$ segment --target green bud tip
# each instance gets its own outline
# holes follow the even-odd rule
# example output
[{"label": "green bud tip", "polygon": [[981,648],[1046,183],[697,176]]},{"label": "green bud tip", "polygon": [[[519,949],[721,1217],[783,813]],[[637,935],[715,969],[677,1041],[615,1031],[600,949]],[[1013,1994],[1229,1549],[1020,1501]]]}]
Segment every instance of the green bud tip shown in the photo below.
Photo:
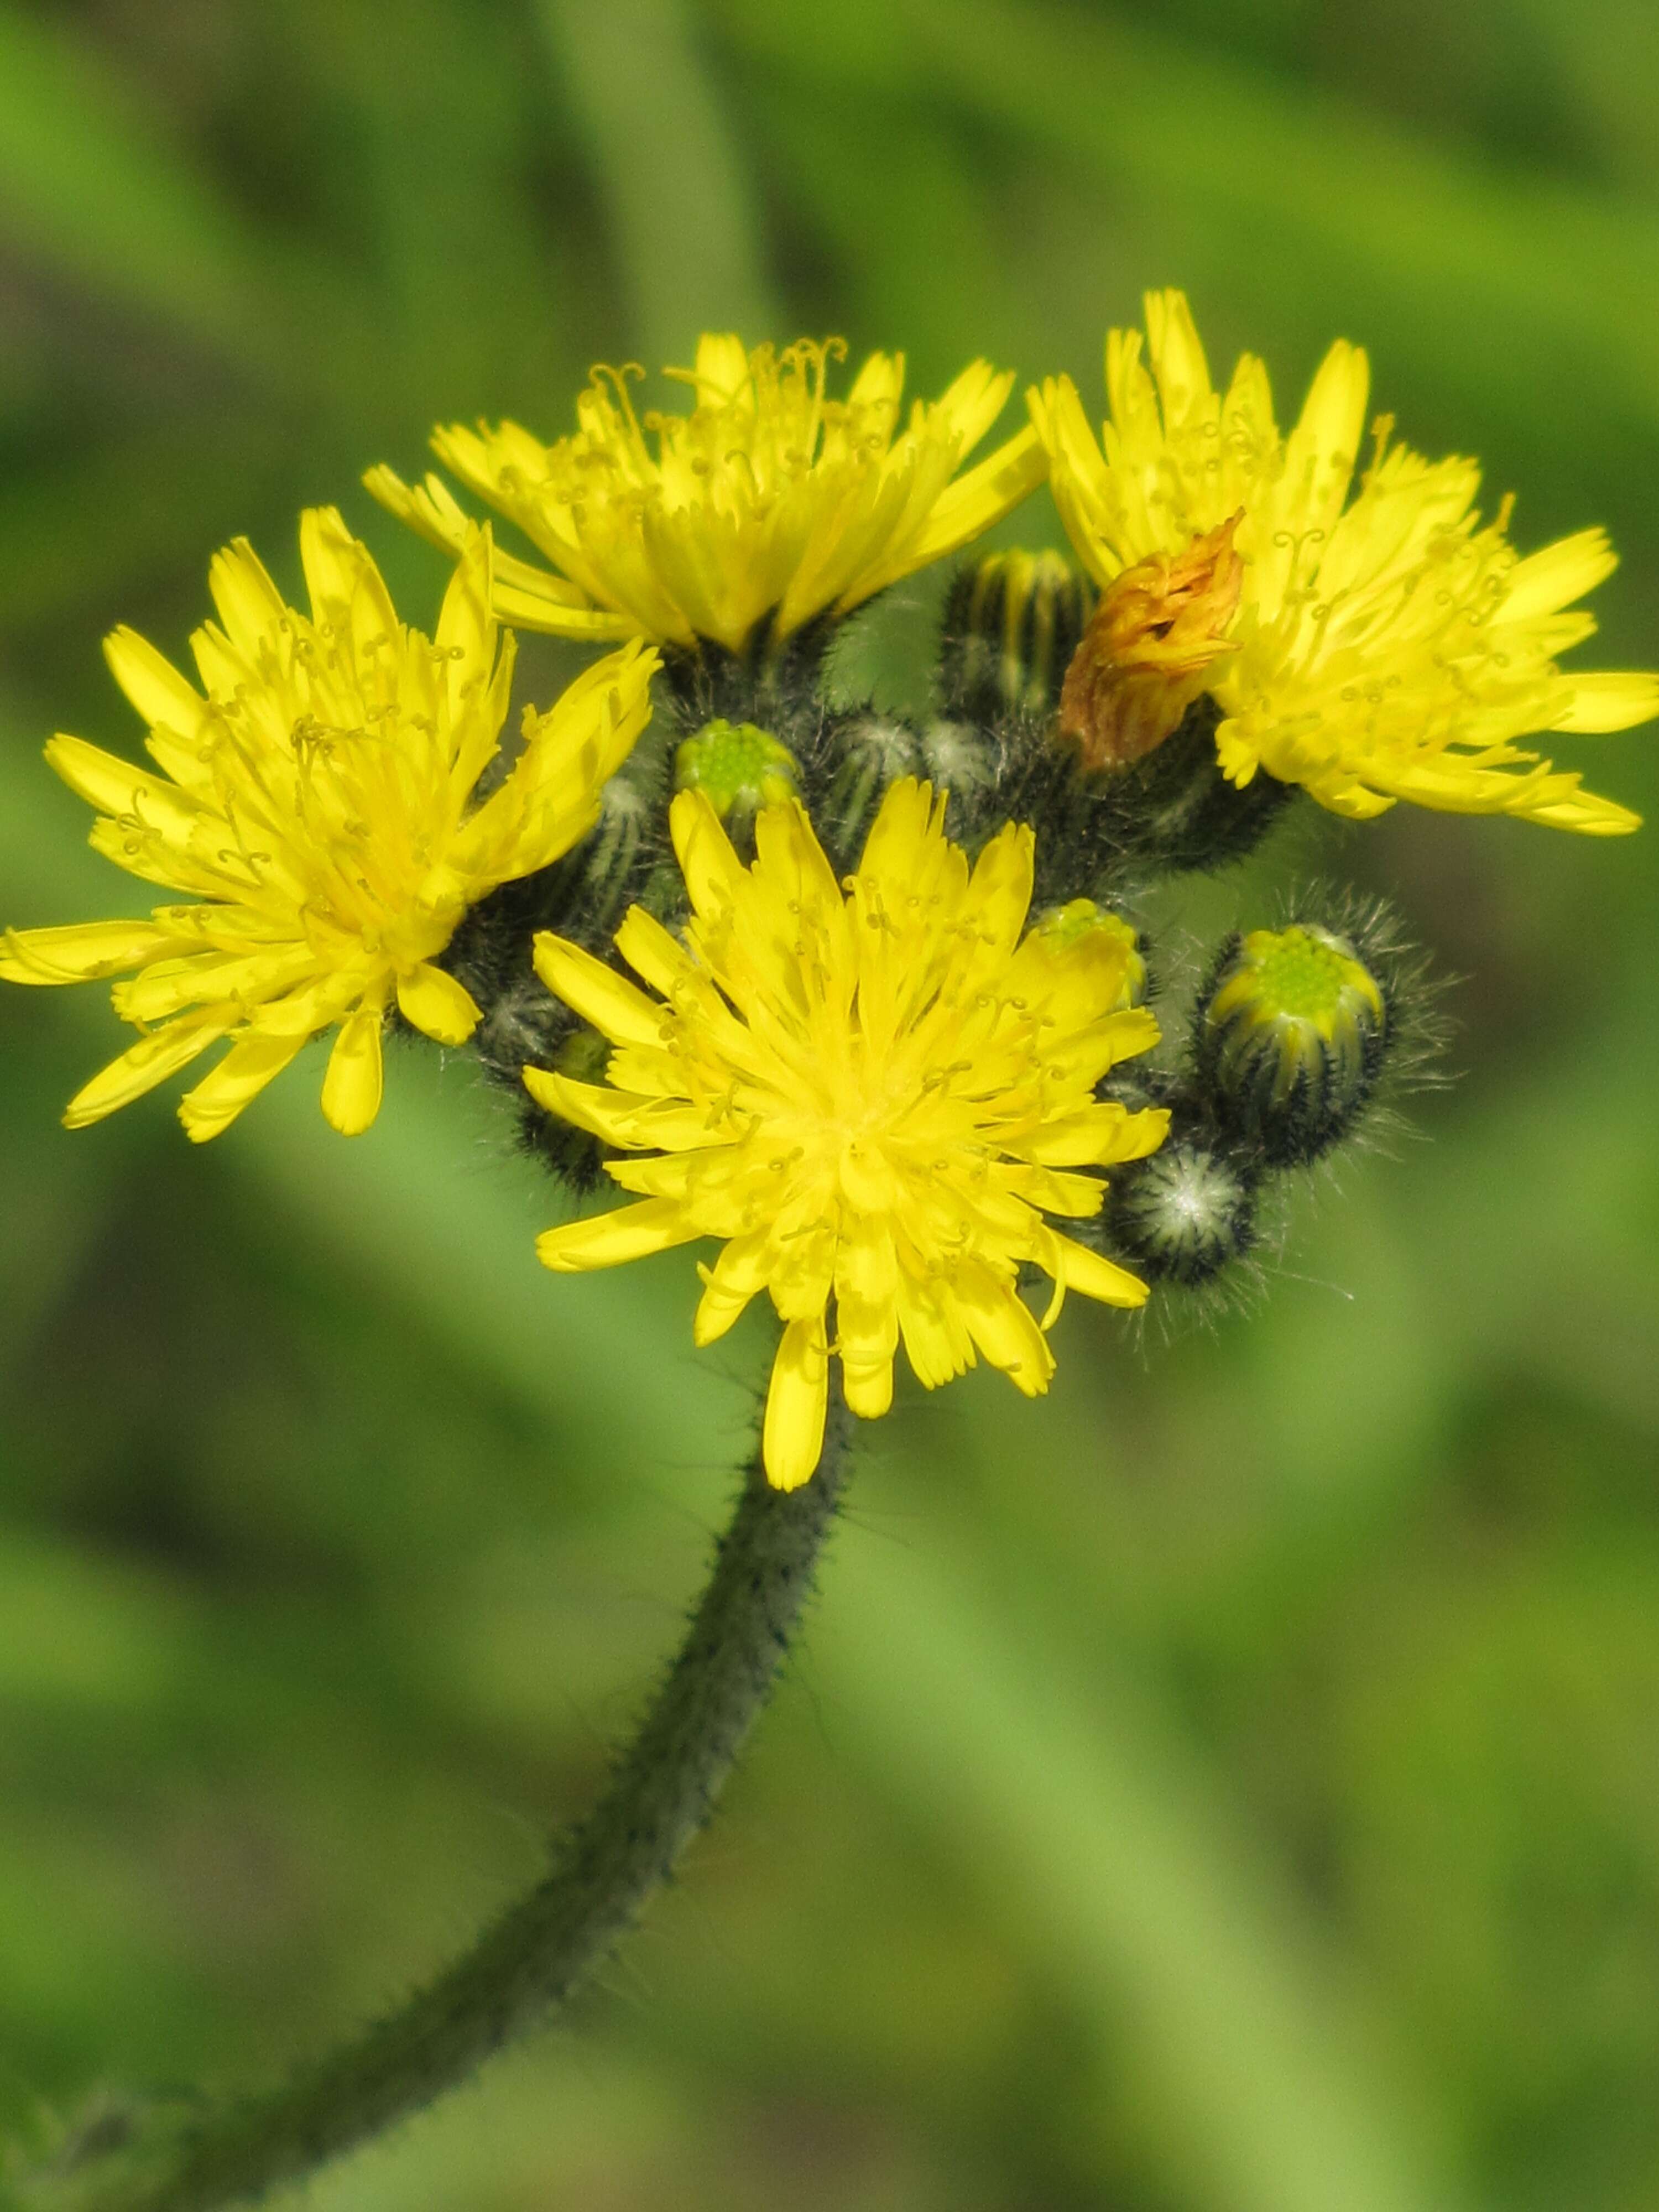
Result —
[{"label": "green bud tip", "polygon": [[1223,960],[1200,1021],[1198,1049],[1200,1073],[1222,1124],[1261,1145],[1266,1160],[1276,1165],[1316,1158],[1348,1132],[1370,1095],[1382,1064],[1389,1025],[1383,992],[1348,939],[1316,924],[1297,924],[1280,931],[1249,932]]},{"label": "green bud tip", "polygon": [[799,795],[798,763],[793,754],[775,738],[755,725],[715,719],[678,745],[675,757],[676,789],[703,791],[722,818],[752,814],[763,806],[781,803]]}]

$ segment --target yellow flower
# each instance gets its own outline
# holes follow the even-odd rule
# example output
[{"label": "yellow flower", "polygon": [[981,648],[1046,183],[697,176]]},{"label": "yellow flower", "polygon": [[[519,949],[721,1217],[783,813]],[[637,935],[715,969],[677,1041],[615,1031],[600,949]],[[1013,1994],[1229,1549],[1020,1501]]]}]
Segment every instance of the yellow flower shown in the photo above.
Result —
[{"label": "yellow flower", "polygon": [[[840,1356],[848,1405],[864,1419],[886,1412],[900,1337],[919,1379],[932,1389],[985,1357],[1029,1395],[1046,1390],[1054,1364],[1044,1334],[1068,1287],[1115,1305],[1139,1304],[1144,1284],[1050,1226],[1044,1212],[1079,1219],[1099,1211],[1104,1183],[1072,1170],[1145,1157],[1164,1139],[1169,1116],[1097,1100],[1094,1087],[1111,1066],[1157,1042],[1154,1018],[1129,1005],[1133,943],[1120,926],[1093,927],[1071,908],[1020,939],[1032,891],[1033,833],[1011,823],[990,841],[974,868],[942,833],[943,801],[909,779],[891,786],[844,896],[800,806],[786,804],[758,815],[756,863],[742,867],[705,794],[684,791],[673,802],[671,827],[695,915],[683,943],[635,907],[616,942],[656,1000],[578,947],[544,933],[535,948],[541,978],[616,1046],[605,1086],[528,1068],[524,1079],[538,1101],[611,1145],[653,1156],[609,1163],[608,1173],[641,1202],[548,1231],[538,1243],[543,1262],[562,1273],[607,1266],[705,1236],[724,1240],[696,1316],[696,1341],[714,1341],[764,1289],[786,1325],[771,1377],[763,1446],[769,1480],[786,1489],[808,1480],[821,1453],[830,1354]],[[1018,1272],[1029,1262],[1052,1276],[1055,1294],[1042,1324],[1017,1295]]]},{"label": "yellow flower", "polygon": [[[692,371],[668,371],[696,393],[691,414],[635,414],[623,371],[601,368],[578,402],[579,432],[548,447],[515,422],[439,429],[431,441],[441,459],[482,499],[518,525],[557,573],[498,556],[494,603],[505,621],[573,637],[647,637],[686,648],[706,638],[738,653],[753,643],[777,643],[826,609],[842,615],[900,578],[957,549],[1000,519],[1041,480],[1045,465],[1034,433],[1026,428],[961,477],[956,471],[1000,413],[1014,380],[975,362],[935,402],[915,404],[907,427],[899,421],[904,357],[872,355],[843,402],[825,396],[828,362],[844,349],[837,341],[746,351],[736,336],[704,336]],[[364,479],[381,504],[446,550],[458,550],[466,519],[439,477],[411,488],[382,466]]]},{"label": "yellow flower", "polygon": [[1625,728],[1659,714],[1659,678],[1650,673],[1563,673],[1556,658],[1593,632],[1593,617],[1572,605],[1610,573],[1615,559],[1601,530],[1585,530],[1522,560],[1506,538],[1510,502],[1484,527],[1474,508],[1480,472],[1465,459],[1431,463],[1389,440],[1391,417],[1376,423],[1375,457],[1352,489],[1368,402],[1367,358],[1344,341],[1330,348],[1288,439],[1276,428],[1266,369],[1252,356],[1241,357],[1224,398],[1216,395],[1184,295],[1170,290],[1146,297],[1148,374],[1139,331],[1111,331],[1105,353],[1110,416],[1097,445],[1070,380],[1050,380],[1027,397],[1049,459],[1055,499],[1078,553],[1102,586],[1155,556],[1175,561],[1242,510],[1235,544],[1244,565],[1242,598],[1206,685],[1221,710],[1217,747],[1224,773],[1242,787],[1261,768],[1346,817],[1376,816],[1401,799],[1465,813],[1503,812],[1595,835],[1632,830],[1640,817],[1594,794],[1517,742],[1539,731],[1594,733]]},{"label": "yellow flower", "polygon": [[382,1024],[392,999],[410,1024],[443,1043],[463,1042],[481,1017],[469,994],[435,963],[467,907],[499,884],[539,869],[570,848],[595,821],[601,788],[644,727],[654,656],[633,647],[591,669],[545,716],[526,715],[524,751],[490,797],[475,805],[478,778],[495,756],[511,683],[512,640],[497,656],[488,530],[470,535],[431,641],[399,623],[374,561],[331,508],[303,515],[300,544],[313,611],[289,609],[246,540],[214,560],[210,584],[220,618],[191,639],[204,696],[139,635],[118,629],[105,647],[114,677],[145,721],[158,773],[60,734],[46,749],[54,769],[100,812],[90,842],[135,877],[195,896],[198,903],[157,908],[149,920],[6,932],[0,976],[19,983],[62,983],[137,972],[112,989],[115,1011],[144,1034],[72,1100],[64,1121],[80,1127],[129,1103],[224,1037],[231,1048],[182,1101],[179,1116],[193,1140],[216,1136],[316,1033],[339,1025],[322,1091],[323,1112],[343,1134],[365,1130],[380,1103]]}]

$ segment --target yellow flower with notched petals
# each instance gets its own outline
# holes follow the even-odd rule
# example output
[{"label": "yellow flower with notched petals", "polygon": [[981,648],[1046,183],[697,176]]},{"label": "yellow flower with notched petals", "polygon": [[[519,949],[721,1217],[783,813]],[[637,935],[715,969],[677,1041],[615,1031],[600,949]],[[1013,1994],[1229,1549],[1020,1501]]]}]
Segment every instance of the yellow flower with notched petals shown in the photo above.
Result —
[{"label": "yellow flower with notched petals", "polygon": [[1102,585],[1155,556],[1175,560],[1236,514],[1243,591],[1206,685],[1222,713],[1216,739],[1222,769],[1240,786],[1262,769],[1349,817],[1373,817],[1402,799],[1446,811],[1510,814],[1589,834],[1616,834],[1638,826],[1629,810],[1590,793],[1517,742],[1540,731],[1589,733],[1621,730],[1659,714],[1659,678],[1647,672],[1564,673],[1556,658],[1593,632],[1594,618],[1572,605],[1610,573],[1615,559],[1601,531],[1587,529],[1522,560],[1507,541],[1508,504],[1484,527],[1474,508],[1480,471],[1465,459],[1432,463],[1389,440],[1391,418],[1377,423],[1376,456],[1352,489],[1370,387],[1366,356],[1341,341],[1324,358],[1295,429],[1281,437],[1263,364],[1243,356],[1224,398],[1216,394],[1184,295],[1172,290],[1146,297],[1146,367],[1139,331],[1111,331],[1105,357],[1110,414],[1097,445],[1073,385],[1062,377],[1027,395],[1049,459],[1055,498],[1077,553]]},{"label": "yellow flower with notched petals", "polygon": [[399,623],[373,559],[332,509],[304,514],[300,543],[312,612],[289,609],[246,540],[218,554],[210,573],[218,617],[192,637],[202,693],[132,630],[117,629],[105,647],[115,678],[146,722],[156,772],[60,734],[46,749],[52,766],[99,814],[90,842],[131,873],[199,901],[156,908],[150,919],[5,933],[0,976],[21,983],[62,983],[135,973],[113,987],[115,1011],[144,1034],[73,1099],[64,1121],[80,1127],[131,1102],[222,1038],[231,1048],[180,1103],[185,1131],[198,1142],[217,1134],[315,1034],[339,1025],[322,1091],[323,1111],[347,1135],[368,1127],[380,1103],[382,1023],[393,1000],[411,1024],[444,1043],[463,1042],[481,1017],[469,993],[435,963],[467,908],[496,884],[541,868],[569,849],[596,819],[601,788],[646,724],[654,655],[634,647],[590,670],[545,716],[526,714],[524,750],[492,795],[477,803],[478,778],[495,756],[511,683],[512,640],[497,653],[487,530],[469,536],[431,641]]},{"label": "yellow flower with notched petals", "polygon": [[[974,868],[943,834],[943,801],[912,779],[891,786],[844,896],[799,804],[760,812],[754,866],[743,867],[704,793],[684,791],[673,802],[671,827],[695,915],[683,944],[640,908],[630,911],[616,942],[656,1000],[586,952],[547,933],[536,940],[541,978],[616,1047],[603,1086],[527,1068],[524,1080],[539,1103],[611,1144],[653,1157],[608,1163],[609,1174],[641,1202],[548,1231],[538,1243],[544,1263],[562,1273],[605,1267],[706,1236],[724,1240],[696,1316],[699,1344],[720,1338],[763,1289],[786,1324],[772,1374],[763,1438],[767,1475],[781,1489],[807,1480],[821,1454],[830,1356],[840,1356],[848,1405],[865,1419],[887,1411],[900,1338],[922,1383],[937,1387],[985,1356],[1029,1395],[1046,1390],[1054,1365],[1045,1334],[1067,1287],[1122,1307],[1145,1300],[1139,1280],[1053,1228],[1044,1215],[1087,1218],[1100,1210],[1103,1182],[1073,1171],[1145,1157],[1164,1140],[1169,1115],[1098,1100],[1094,1089],[1109,1068],[1158,1041],[1151,1013],[1131,1006],[1134,944],[1121,926],[1091,927],[1071,908],[1021,938],[1032,890],[1033,833],[1012,823],[990,841]],[[1055,1295],[1042,1324],[1017,1295],[1017,1275],[1027,1262],[1049,1273]]]},{"label": "yellow flower with notched petals", "polygon": [[[548,447],[514,422],[436,431],[433,447],[462,483],[522,530],[557,573],[499,556],[494,580],[497,611],[517,625],[580,638],[644,636],[686,648],[706,638],[738,653],[752,643],[777,643],[826,609],[842,615],[896,580],[957,550],[1000,518],[1041,480],[1045,465],[1034,433],[1026,428],[962,476],[957,471],[1001,412],[1014,380],[975,362],[933,403],[915,403],[907,425],[901,422],[903,356],[872,356],[844,401],[827,397],[827,369],[840,342],[745,350],[736,336],[705,336],[692,370],[667,372],[693,388],[691,413],[635,415],[623,370],[600,369],[578,403],[578,433]],[[466,519],[440,477],[412,488],[382,466],[364,479],[381,504],[445,550],[458,550]]]}]

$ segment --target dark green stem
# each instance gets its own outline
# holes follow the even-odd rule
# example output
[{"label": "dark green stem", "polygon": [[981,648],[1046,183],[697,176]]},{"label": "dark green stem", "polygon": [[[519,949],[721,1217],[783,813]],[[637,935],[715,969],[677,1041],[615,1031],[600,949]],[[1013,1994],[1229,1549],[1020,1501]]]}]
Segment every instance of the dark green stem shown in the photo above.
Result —
[{"label": "dark green stem", "polygon": [[812,1584],[846,1471],[848,1418],[836,1396],[816,1476],[793,1494],[769,1490],[757,1463],[751,1470],[684,1644],[643,1724],[594,1811],[556,1843],[550,1873],[486,1930],[477,1945],[404,2007],[273,2091],[209,2107],[163,2143],[139,2136],[128,2152],[108,2156],[108,2130],[71,2165],[39,2180],[41,2212],[204,2212],[248,2202],[307,2174],[441,2096],[507,2044],[541,2026],[601,1966],[710,1816],[722,1785],[776,1679]]}]

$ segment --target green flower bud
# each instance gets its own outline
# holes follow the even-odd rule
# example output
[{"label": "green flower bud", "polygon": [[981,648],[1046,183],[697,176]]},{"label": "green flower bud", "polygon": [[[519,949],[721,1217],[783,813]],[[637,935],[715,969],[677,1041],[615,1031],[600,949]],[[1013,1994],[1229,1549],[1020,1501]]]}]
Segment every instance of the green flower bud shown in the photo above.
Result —
[{"label": "green flower bud", "polygon": [[1225,1152],[1186,1138],[1172,1138],[1147,1158],[1112,1174],[1102,1226],[1109,1250],[1148,1279],[1194,1288],[1210,1282],[1231,1263],[1246,1255],[1255,1242],[1256,1179],[1245,1165]]},{"label": "green flower bud", "polygon": [[983,721],[994,720],[1012,710],[1046,719],[1055,708],[1065,674],[1080,641],[1095,601],[1090,583],[1058,554],[1014,550],[992,556],[957,573],[946,601],[939,677],[941,691],[949,711]]},{"label": "green flower bud", "polygon": [[1224,945],[1200,1013],[1195,1042],[1199,1084],[1218,1124],[1257,1149],[1266,1165],[1308,1164],[1322,1156],[1351,1130],[1373,1091],[1389,1041],[1389,1017],[1383,989],[1348,939],[1319,925],[1301,922],[1280,931],[1255,931]]},{"label": "green flower bud", "polygon": [[793,754],[775,738],[755,725],[714,719],[678,745],[675,756],[675,788],[702,790],[723,819],[751,816],[765,805],[781,803],[799,795],[799,764]]}]

